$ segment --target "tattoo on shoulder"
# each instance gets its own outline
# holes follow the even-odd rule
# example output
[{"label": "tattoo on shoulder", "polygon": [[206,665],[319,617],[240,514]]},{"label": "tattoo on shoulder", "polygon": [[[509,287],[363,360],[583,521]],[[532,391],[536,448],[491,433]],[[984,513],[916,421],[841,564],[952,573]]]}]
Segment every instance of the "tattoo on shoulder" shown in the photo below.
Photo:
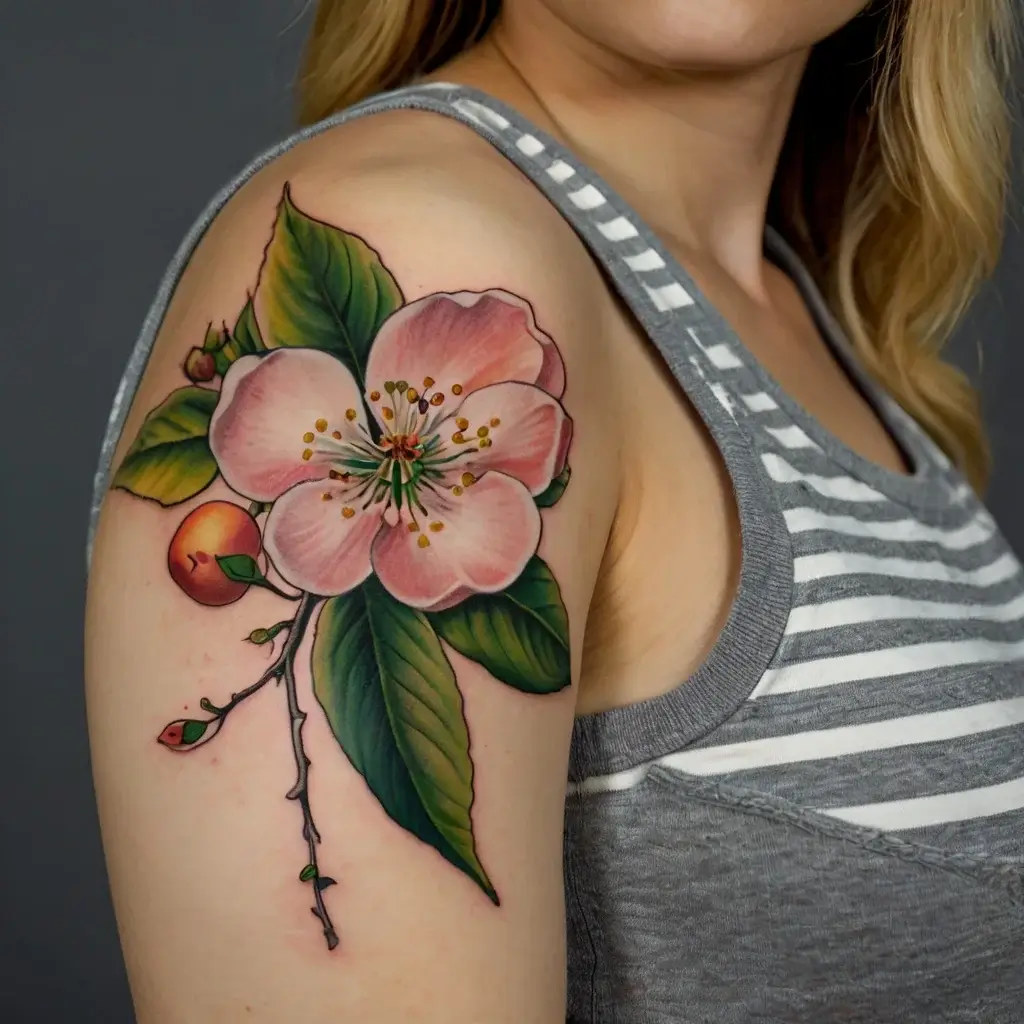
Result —
[{"label": "tattoo on shoulder", "polygon": [[[313,694],[341,749],[392,820],[462,871],[497,906],[500,897],[480,857],[473,825],[474,768],[462,697],[449,649],[478,664],[496,681],[537,698],[570,686],[569,626],[558,583],[538,552],[544,515],[568,487],[572,423],[561,403],[566,384],[563,359],[526,300],[505,290],[440,292],[406,303],[398,283],[366,240],[301,212],[285,187],[257,281],[233,325],[213,325],[182,360],[185,383],[149,412],[115,474],[112,486],[174,510],[189,504],[166,553],[169,577],[191,599],[211,609],[241,600],[252,586],[269,590],[281,601],[280,621],[254,622],[245,643],[268,647],[272,662],[259,678],[237,680],[237,691],[199,699],[205,717],[171,721],[157,738],[169,752],[191,752],[219,737],[233,710],[246,700],[283,691],[282,728],[290,734],[297,776],[288,795],[302,814],[296,830],[297,881],[307,886],[329,950],[340,942],[325,895],[336,880],[325,873],[308,781],[315,761],[302,741],[306,699],[297,690],[295,666],[300,651],[309,651]],[[201,498],[218,479],[225,498]]]}]

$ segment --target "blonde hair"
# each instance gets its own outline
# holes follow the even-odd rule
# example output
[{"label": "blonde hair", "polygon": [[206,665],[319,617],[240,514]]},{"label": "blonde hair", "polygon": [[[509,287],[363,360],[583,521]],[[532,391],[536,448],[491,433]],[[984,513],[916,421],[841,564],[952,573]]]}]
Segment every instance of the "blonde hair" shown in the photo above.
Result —
[{"label": "blonde hair", "polygon": [[[773,188],[769,218],[808,263],[869,370],[980,490],[988,479],[990,456],[977,396],[966,376],[939,355],[983,280],[995,269],[1002,243],[1011,129],[1007,91],[1013,63],[1014,24],[1011,0],[876,0],[866,12],[814,49],[801,86]],[[316,121],[375,92],[394,88],[435,69],[482,38],[498,10],[499,0],[319,0],[299,82],[300,116],[305,123]]]}]

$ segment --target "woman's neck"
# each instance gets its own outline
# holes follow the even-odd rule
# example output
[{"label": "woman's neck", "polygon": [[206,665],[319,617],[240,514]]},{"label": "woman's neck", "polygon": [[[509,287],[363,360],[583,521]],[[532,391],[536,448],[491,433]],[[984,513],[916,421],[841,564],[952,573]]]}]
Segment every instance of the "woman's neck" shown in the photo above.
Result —
[{"label": "woman's neck", "polygon": [[584,40],[538,4],[518,8],[516,17],[502,16],[483,43],[443,68],[435,77],[476,86],[510,103],[577,153],[617,189],[659,233],[687,252],[715,262],[752,296],[765,295],[762,242],[769,191],[807,53],[802,51],[744,71],[711,69],[684,73],[643,67]]}]

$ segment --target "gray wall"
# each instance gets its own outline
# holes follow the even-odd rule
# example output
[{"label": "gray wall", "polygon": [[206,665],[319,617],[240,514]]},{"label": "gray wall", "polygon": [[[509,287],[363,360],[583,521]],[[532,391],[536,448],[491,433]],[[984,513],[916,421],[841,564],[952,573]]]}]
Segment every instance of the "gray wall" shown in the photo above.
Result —
[{"label": "gray wall", "polygon": [[[91,475],[104,420],[121,367],[164,265],[206,199],[254,153],[289,130],[289,84],[308,17],[299,0],[95,0],[85,3],[0,0],[0,203],[0,340],[5,366],[0,374],[3,476],[0,530],[3,576],[2,654],[5,714],[0,752],[0,1017],[4,1024],[120,1024],[133,1020],[105,880],[91,789],[81,679],[84,530]],[[1024,435],[1017,385],[1024,375],[1024,236],[1012,232],[1000,276],[978,304],[956,349],[962,356],[980,339],[985,353],[983,386],[999,467],[990,503],[1017,549],[1024,552]]]}]

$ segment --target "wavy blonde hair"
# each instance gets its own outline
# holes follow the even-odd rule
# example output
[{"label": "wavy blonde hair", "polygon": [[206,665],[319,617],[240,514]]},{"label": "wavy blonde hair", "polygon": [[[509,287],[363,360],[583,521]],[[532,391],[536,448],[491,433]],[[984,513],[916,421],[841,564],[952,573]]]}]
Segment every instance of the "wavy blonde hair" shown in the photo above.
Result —
[{"label": "wavy blonde hair", "polygon": [[[773,188],[770,218],[806,260],[868,368],[980,490],[988,480],[990,454],[976,394],[965,374],[940,358],[941,351],[983,280],[993,272],[1001,250],[1012,124],[1007,94],[1014,61],[1013,0],[875,0],[866,12],[814,49],[799,93]],[[299,80],[300,117],[311,123],[376,92],[397,87],[437,68],[482,38],[497,12],[499,0],[319,0]]]}]

